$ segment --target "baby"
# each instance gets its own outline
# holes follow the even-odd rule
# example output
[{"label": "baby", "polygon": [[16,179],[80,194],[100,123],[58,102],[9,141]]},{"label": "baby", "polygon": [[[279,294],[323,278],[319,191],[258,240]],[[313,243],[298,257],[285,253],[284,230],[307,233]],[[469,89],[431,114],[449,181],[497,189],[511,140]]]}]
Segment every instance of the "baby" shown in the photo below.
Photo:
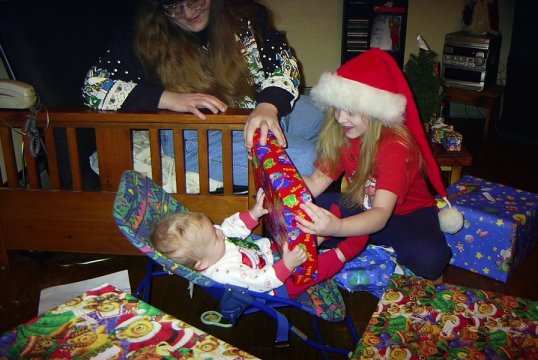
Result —
[{"label": "baby", "polygon": [[303,246],[298,246],[289,251],[287,243],[282,246],[282,259],[275,264],[271,249],[271,241],[267,238],[261,238],[253,242],[244,240],[258,223],[258,219],[269,212],[263,206],[265,195],[262,189],[258,189],[256,203],[251,210],[231,215],[220,225],[214,225],[208,217],[202,213],[190,212],[174,214],[165,218],[158,223],[152,235],[151,240],[157,250],[167,257],[204,275],[219,283],[240,286],[256,292],[266,292],[279,288],[284,285],[290,297],[297,297],[309,287],[333,276],[341,269],[346,259],[338,247],[318,255],[318,276],[307,284],[296,285],[291,279],[292,272],[308,258]]}]

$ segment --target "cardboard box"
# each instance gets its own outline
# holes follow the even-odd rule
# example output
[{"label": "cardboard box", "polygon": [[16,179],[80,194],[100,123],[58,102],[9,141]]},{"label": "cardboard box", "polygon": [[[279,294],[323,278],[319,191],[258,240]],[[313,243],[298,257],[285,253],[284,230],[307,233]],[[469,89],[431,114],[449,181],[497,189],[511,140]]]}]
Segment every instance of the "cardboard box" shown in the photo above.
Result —
[{"label": "cardboard box", "polygon": [[492,278],[506,283],[510,270],[516,266],[529,254],[536,242],[538,234],[537,214],[538,208],[538,194],[531,193],[470,176],[464,176],[460,181],[448,188],[450,202],[464,215],[464,228],[455,234],[445,234],[447,241],[453,252],[451,264]]}]

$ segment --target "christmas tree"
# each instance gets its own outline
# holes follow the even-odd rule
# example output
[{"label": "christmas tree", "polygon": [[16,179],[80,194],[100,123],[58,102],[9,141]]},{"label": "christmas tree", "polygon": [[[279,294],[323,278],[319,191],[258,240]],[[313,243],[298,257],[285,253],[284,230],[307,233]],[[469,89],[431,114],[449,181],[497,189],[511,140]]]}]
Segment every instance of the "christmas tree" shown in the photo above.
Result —
[{"label": "christmas tree", "polygon": [[433,114],[438,114],[440,110],[441,100],[441,82],[436,70],[437,64],[436,60],[437,54],[430,50],[419,49],[418,55],[412,53],[409,59],[405,66],[405,73],[411,88],[414,94],[420,116],[423,122],[429,122]]}]

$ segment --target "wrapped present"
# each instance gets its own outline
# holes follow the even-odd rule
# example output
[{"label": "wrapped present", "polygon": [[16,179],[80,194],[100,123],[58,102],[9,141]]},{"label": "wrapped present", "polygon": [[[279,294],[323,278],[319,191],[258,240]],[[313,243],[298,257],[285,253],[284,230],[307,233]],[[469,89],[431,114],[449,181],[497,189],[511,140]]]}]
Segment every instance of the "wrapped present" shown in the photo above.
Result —
[{"label": "wrapped present", "polygon": [[414,277],[394,275],[370,320],[351,358],[356,359],[538,359],[538,342],[536,333],[538,326],[538,302],[487,291],[446,284],[434,284],[430,281]]},{"label": "wrapped present", "polygon": [[453,253],[451,264],[492,278],[506,283],[510,271],[532,250],[538,234],[537,214],[538,208],[538,195],[470,176],[464,176],[460,181],[447,189],[451,203],[464,215],[464,228],[455,234],[444,234]]},{"label": "wrapped present", "polygon": [[435,120],[435,121],[431,123],[429,132],[430,132],[431,143],[435,143],[442,144],[445,137],[448,133],[454,131],[453,125],[449,125],[445,123],[443,118],[439,118]]},{"label": "wrapped present", "polygon": [[443,148],[447,151],[461,151],[462,144],[463,138],[462,134],[456,131],[449,131],[445,133],[444,134],[441,140]]},{"label": "wrapped present", "polygon": [[351,292],[362,291],[366,291],[379,298],[384,292],[393,273],[397,265],[395,258],[392,251],[383,247],[369,244],[366,248],[360,255],[345,263],[343,268],[334,278],[338,285]]},{"label": "wrapped present", "polygon": [[0,359],[180,359],[255,359],[253,356],[182,321],[108,284],[103,284],[63,303],[28,322],[0,335]]},{"label": "wrapped present", "polygon": [[445,126],[443,127],[432,127],[430,132],[431,136],[431,140],[433,144],[434,143],[442,144],[443,140],[447,133],[453,131],[453,127],[451,126]]},{"label": "wrapped present", "polygon": [[393,274],[415,276],[413,272],[404,266],[397,263],[393,249],[375,245],[369,244],[366,248],[360,255],[345,263],[343,268],[334,276],[333,280],[337,283],[339,287],[343,288],[350,292],[366,291],[378,298],[380,298],[386,290]]},{"label": "wrapped present", "polygon": [[273,134],[269,132],[266,145],[262,146],[259,142],[260,130],[255,133],[254,140],[253,157],[254,177],[256,186],[264,189],[266,196],[266,207],[270,213],[263,218],[265,228],[270,232],[272,238],[281,246],[285,242],[289,244],[290,250],[299,245],[304,246],[308,256],[306,261],[294,270],[293,279],[297,284],[307,283],[317,275],[317,236],[302,232],[296,225],[295,215],[311,220],[308,216],[300,207],[301,203],[312,201],[312,196],[305,183],[284,149],[277,142]]}]

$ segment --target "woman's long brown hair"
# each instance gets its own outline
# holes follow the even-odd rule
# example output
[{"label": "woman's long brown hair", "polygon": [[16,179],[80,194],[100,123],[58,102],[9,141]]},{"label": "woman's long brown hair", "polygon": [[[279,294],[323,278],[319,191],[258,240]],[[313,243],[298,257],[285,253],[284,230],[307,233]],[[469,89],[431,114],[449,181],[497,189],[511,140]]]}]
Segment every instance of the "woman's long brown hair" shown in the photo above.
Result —
[{"label": "woman's long brown hair", "polygon": [[224,0],[212,0],[207,31],[208,37],[208,51],[204,51],[199,41],[194,34],[184,31],[167,17],[158,4],[148,3],[146,8],[141,9],[138,15],[135,43],[135,50],[145,68],[147,73],[158,78],[167,90],[183,93],[199,92],[214,95],[233,107],[246,96],[254,96],[254,87],[249,70],[236,37],[240,30],[240,18],[245,12]]}]

